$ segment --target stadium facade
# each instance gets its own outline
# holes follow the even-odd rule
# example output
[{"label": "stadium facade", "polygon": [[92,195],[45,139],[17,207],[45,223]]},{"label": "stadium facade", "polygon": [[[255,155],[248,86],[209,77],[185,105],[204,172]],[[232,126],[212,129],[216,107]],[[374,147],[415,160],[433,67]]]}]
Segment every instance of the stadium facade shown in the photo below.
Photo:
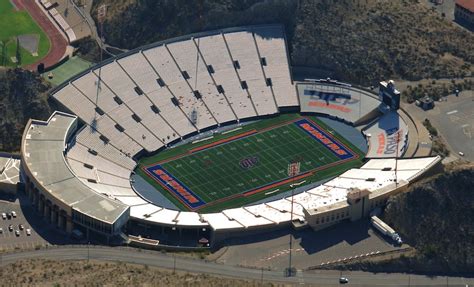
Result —
[{"label": "stadium facade", "polygon": [[[54,112],[47,121],[30,120],[23,134],[21,156],[21,171],[26,193],[46,220],[68,232],[78,229],[86,234],[109,242],[114,238],[124,238],[138,245],[155,246],[163,238],[162,244],[195,246],[199,238],[207,238],[214,246],[227,238],[283,228],[311,228],[318,230],[345,220],[356,220],[367,215],[375,207],[384,205],[388,197],[406,189],[408,185],[439,166],[440,157],[409,158],[397,159],[416,149],[417,142],[410,142],[409,118],[387,104],[375,94],[349,85],[332,81],[317,81],[293,82],[283,27],[275,24],[218,30],[169,40],[142,47],[106,61],[72,78],[51,92],[51,96],[66,112]],[[295,195],[293,201],[288,197],[258,204],[209,213],[173,210],[147,201],[135,191],[131,177],[140,157],[158,152],[185,139],[219,127],[272,116],[286,112],[297,112],[327,116],[359,128],[366,138],[369,149],[363,166],[346,172],[322,184]]]}]

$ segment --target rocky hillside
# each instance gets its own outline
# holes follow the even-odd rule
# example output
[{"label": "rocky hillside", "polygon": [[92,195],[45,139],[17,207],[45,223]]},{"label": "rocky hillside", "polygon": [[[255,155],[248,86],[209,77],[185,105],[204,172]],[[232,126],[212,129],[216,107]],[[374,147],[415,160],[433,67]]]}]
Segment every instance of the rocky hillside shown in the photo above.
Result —
[{"label": "rocky hillside", "polygon": [[474,272],[474,184],[474,164],[467,164],[451,169],[445,173],[424,182],[417,184],[408,192],[395,197],[387,206],[384,219],[398,231],[407,243],[415,247],[418,253],[417,258],[418,263],[438,266],[439,271],[466,272]]},{"label": "rocky hillside", "polygon": [[13,152],[19,151],[21,142],[22,133],[27,122],[30,118],[39,119],[47,119],[51,112],[49,105],[48,105],[46,92],[49,87],[38,74],[20,69],[14,69],[10,70],[0,70],[0,151]]},{"label": "rocky hillside", "polygon": [[291,26],[298,1],[290,0],[272,0],[268,1],[256,0],[201,0],[197,1],[179,0],[94,0],[93,5],[93,12],[102,4],[107,4],[107,18],[104,23],[105,41],[115,47],[130,49],[149,43],[182,35],[225,27],[269,23],[284,23]]},{"label": "rocky hillside", "polygon": [[415,0],[335,0],[210,0],[190,1],[182,0],[171,1],[165,0],[94,0],[93,13],[100,4],[109,4],[107,17],[104,24],[106,42],[114,46],[130,49],[160,40],[200,31],[232,26],[271,23],[281,23],[285,25],[290,46],[293,65],[322,68],[329,71],[340,79],[366,85],[373,84],[383,78],[401,78],[409,80],[470,75],[474,70],[474,34],[466,31],[447,21]]}]

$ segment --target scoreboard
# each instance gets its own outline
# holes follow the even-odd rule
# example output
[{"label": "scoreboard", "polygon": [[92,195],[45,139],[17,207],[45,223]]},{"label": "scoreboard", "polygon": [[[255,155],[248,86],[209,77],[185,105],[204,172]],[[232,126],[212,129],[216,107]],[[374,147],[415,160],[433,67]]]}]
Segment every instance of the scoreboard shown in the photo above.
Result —
[{"label": "scoreboard", "polygon": [[385,112],[392,110],[398,110],[400,106],[400,92],[395,88],[395,84],[393,80],[388,80],[390,81],[384,81],[380,82],[379,89],[379,99],[381,102],[380,109]]}]

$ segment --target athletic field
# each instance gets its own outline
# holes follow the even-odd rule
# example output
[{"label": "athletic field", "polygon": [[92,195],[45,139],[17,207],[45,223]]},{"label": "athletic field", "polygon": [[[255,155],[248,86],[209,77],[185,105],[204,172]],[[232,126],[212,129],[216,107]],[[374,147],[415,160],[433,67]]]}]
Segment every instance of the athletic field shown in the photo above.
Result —
[{"label": "athletic field", "polygon": [[[141,160],[137,173],[142,176],[182,210],[196,210],[210,212],[243,205],[288,190],[293,183],[317,181],[339,174],[350,168],[360,166],[363,155],[360,151],[330,129],[315,117],[303,117],[298,114],[289,114],[247,125],[240,129],[216,136],[208,140],[187,144],[166,150],[154,156]],[[289,177],[288,168],[289,163],[299,163],[301,171],[294,177]]]},{"label": "athletic field", "polygon": [[[16,11],[9,0],[0,0],[0,66],[13,66],[17,65],[11,60],[11,57],[17,57],[21,66],[27,65],[36,62],[45,56],[48,52],[50,48],[50,42],[46,35],[43,31],[30,16],[27,11]],[[34,55],[22,47],[17,48],[17,42],[16,37],[23,35],[30,35],[38,38],[36,55]]]}]

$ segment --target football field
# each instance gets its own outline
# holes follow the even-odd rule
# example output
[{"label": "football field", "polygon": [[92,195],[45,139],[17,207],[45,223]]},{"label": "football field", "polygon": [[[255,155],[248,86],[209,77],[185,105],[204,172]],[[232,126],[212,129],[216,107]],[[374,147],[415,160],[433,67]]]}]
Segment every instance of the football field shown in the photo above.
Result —
[{"label": "football field", "polygon": [[[361,164],[361,154],[356,148],[345,142],[333,131],[329,131],[323,123],[313,117],[304,117],[294,114],[281,116],[275,119],[263,120],[254,125],[250,124],[243,129],[231,133],[220,135],[206,141],[181,146],[161,152],[156,157],[148,158],[141,162],[142,175],[182,210],[199,210],[212,211],[238,206],[288,190],[290,184],[294,182],[320,180]],[[294,179],[288,175],[288,167],[289,163],[299,163],[299,172]]]}]

